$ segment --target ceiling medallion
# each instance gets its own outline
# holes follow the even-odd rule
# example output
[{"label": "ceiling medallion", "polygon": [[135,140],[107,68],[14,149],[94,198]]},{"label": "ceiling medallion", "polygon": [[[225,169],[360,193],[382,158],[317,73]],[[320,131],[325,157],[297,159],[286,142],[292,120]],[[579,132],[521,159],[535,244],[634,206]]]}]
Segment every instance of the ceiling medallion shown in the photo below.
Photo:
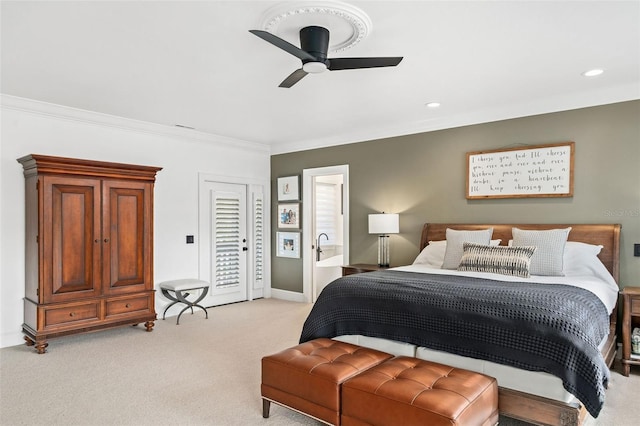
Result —
[{"label": "ceiling medallion", "polygon": [[356,7],[340,1],[299,1],[297,2],[289,2],[274,6],[265,12],[260,27],[266,31],[292,40],[299,40],[298,32],[302,27],[314,25],[325,27],[330,30],[331,36],[329,48],[330,52],[341,52],[350,48],[368,36],[371,30],[372,24],[370,19],[365,12]]}]

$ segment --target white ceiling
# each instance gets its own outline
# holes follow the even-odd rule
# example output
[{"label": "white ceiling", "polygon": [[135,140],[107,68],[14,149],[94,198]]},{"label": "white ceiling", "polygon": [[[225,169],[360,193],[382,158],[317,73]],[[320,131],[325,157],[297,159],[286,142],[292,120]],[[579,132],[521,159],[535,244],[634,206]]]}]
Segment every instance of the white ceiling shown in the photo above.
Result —
[{"label": "white ceiling", "polygon": [[[206,1],[184,2],[150,1],[11,2],[1,1],[2,94],[10,95],[169,126],[182,125],[197,129],[183,132],[198,132],[269,145],[272,154],[399,135],[640,98],[640,1],[349,1],[367,14],[372,23],[371,34],[351,48],[330,57],[382,56],[405,56],[398,67],[327,72],[308,76],[288,90],[277,85],[301,64],[298,59],[247,32],[260,26],[267,10],[284,2],[262,1]],[[606,69],[600,77],[585,78],[580,73],[593,68]],[[298,46],[296,34],[283,32],[279,36]],[[443,104],[437,110],[424,106],[433,100]],[[319,25],[310,13],[305,25]]]}]

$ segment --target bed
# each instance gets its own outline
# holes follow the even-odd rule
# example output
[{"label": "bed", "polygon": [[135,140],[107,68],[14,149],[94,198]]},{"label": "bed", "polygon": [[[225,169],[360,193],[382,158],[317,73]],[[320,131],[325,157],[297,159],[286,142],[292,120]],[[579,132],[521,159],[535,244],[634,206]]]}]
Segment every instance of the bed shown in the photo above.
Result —
[{"label": "bed", "polygon": [[[420,242],[420,254],[413,265],[339,278],[322,291],[303,327],[300,342],[319,337],[329,337],[402,355],[408,355],[485,373],[497,378],[500,386],[499,406],[501,414],[535,424],[554,425],[582,424],[588,412],[596,417],[602,407],[610,367],[615,357],[619,266],[620,224],[424,224]],[[495,273],[497,263],[504,268]],[[487,270],[487,258],[493,262]]]}]

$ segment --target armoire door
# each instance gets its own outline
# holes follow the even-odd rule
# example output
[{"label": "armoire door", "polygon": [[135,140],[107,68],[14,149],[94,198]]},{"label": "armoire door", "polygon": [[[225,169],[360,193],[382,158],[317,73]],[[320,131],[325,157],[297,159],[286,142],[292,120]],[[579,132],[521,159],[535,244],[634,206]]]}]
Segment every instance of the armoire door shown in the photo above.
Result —
[{"label": "armoire door", "polygon": [[42,276],[41,292],[44,303],[61,302],[97,296],[101,295],[101,252],[103,243],[100,237],[101,193],[100,180],[92,179],[44,176],[39,182],[41,192],[40,199],[43,219],[38,236]]},{"label": "armoire door", "polygon": [[152,207],[151,189],[149,183],[130,181],[104,180],[103,185],[103,228],[102,233],[103,249],[103,293],[111,295],[142,291],[152,288],[151,278],[152,274],[150,267],[153,254],[151,243],[152,231],[151,217]]}]

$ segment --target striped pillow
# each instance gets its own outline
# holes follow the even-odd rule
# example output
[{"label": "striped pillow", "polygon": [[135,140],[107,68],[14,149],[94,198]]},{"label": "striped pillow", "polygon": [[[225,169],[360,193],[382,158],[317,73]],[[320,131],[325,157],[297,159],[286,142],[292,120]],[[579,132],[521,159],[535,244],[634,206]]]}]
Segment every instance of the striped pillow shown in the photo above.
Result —
[{"label": "striped pillow", "polygon": [[465,242],[463,246],[463,254],[459,265],[457,269],[461,271],[486,272],[528,278],[530,275],[529,269],[531,264],[531,259],[536,250],[536,246],[521,246],[517,247],[501,246],[489,246],[470,243]]}]

